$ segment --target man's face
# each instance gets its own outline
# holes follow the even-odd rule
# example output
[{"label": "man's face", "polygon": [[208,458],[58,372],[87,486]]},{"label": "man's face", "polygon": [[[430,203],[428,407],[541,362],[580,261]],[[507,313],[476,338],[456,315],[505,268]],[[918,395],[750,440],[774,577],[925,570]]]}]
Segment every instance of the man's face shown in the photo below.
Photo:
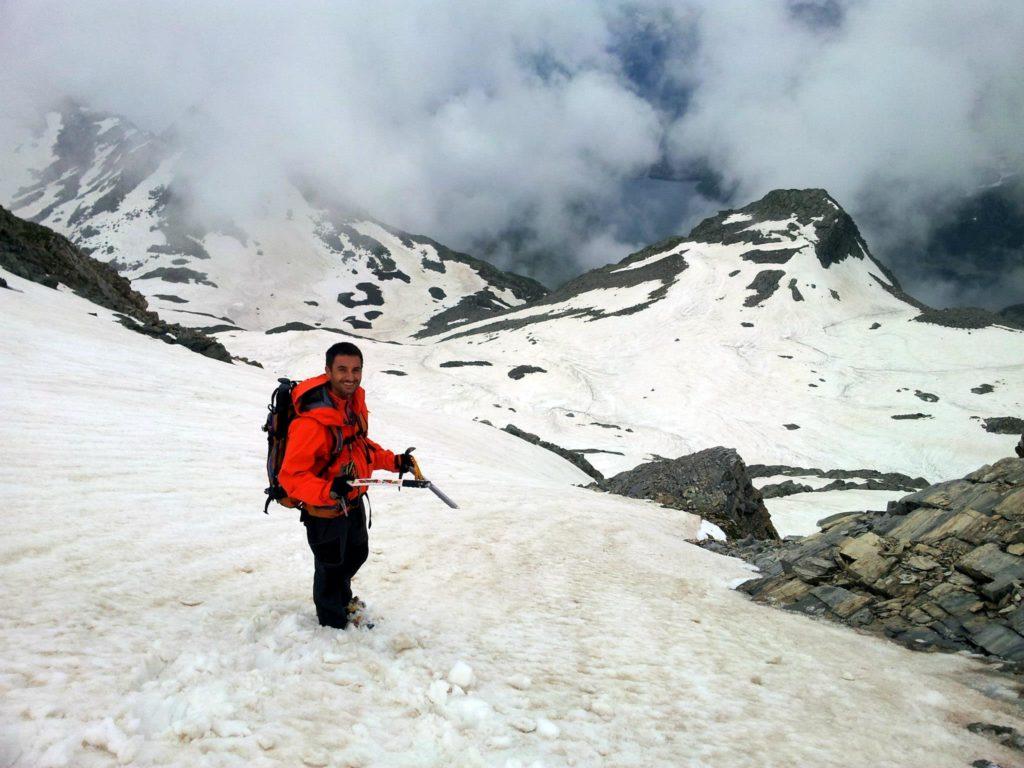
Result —
[{"label": "man's face", "polygon": [[335,395],[348,399],[361,384],[362,362],[358,356],[342,355],[336,355],[331,366],[326,371],[331,388]]}]

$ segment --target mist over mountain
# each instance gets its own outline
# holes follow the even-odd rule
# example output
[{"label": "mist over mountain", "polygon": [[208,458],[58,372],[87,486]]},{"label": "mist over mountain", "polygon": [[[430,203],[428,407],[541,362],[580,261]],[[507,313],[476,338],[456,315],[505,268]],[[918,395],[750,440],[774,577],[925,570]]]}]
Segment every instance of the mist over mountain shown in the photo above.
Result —
[{"label": "mist over mountain", "polygon": [[[181,205],[207,218],[243,218],[296,178],[356,210],[409,232],[425,232],[458,250],[485,256],[554,287],[589,268],[613,262],[651,242],[686,231],[716,210],[758,198],[773,188],[827,188],[852,213],[879,257],[904,277],[908,289],[932,304],[981,304],[993,310],[1019,301],[1020,248],[1010,243],[994,259],[983,235],[936,247],[981,191],[1024,170],[1019,132],[1024,120],[1024,86],[1017,75],[1024,37],[1024,6],[997,2],[908,4],[836,0],[775,2],[744,6],[699,1],[473,7],[453,2],[429,8],[405,2],[371,10],[343,4],[287,7],[276,4],[128,7],[118,3],[15,2],[5,4],[0,40],[0,140],[7,148],[39,115],[69,97],[93,109],[122,115],[147,133],[172,136],[189,158]],[[1024,197],[1019,183],[1003,182],[1006,210],[1018,210]]]}]

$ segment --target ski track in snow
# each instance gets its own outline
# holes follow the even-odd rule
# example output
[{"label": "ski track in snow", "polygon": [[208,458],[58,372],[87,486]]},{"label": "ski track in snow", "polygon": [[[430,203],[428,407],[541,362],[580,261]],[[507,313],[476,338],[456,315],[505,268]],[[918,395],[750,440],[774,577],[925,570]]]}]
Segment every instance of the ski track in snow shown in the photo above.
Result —
[{"label": "ski track in snow", "polygon": [[[424,467],[463,507],[450,511],[425,493],[375,493],[370,559],[354,584],[379,622],[376,629],[339,631],[317,627],[310,597],[312,561],[294,513],[277,508],[263,517],[263,415],[274,372],[227,366],[120,329],[103,309],[4,274],[20,293],[0,291],[6,328],[0,394],[10,406],[1,424],[3,512],[0,686],[0,765],[54,768],[61,766],[560,766],[963,766],[983,756],[1010,765],[1014,757],[963,727],[981,719],[1024,727],[1006,684],[964,656],[922,655],[847,629],[754,604],[729,588],[751,574],[748,566],[687,544],[700,522],[688,514],[573,486],[589,479],[551,453],[448,412],[389,401],[387,387],[368,384],[374,437],[392,449],[417,444]],[[294,370],[317,371],[321,344],[280,351],[297,357]]]}]

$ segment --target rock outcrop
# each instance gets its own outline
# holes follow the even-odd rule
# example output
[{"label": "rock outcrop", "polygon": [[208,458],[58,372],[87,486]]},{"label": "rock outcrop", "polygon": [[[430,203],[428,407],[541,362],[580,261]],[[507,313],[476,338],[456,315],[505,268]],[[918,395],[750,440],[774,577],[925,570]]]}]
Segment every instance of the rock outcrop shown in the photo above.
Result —
[{"label": "rock outcrop", "polygon": [[939,483],[890,503],[886,511],[845,513],[819,521],[819,533],[774,545],[746,540],[733,546],[710,542],[708,548],[740,556],[758,565],[764,575],[738,587],[758,601],[838,621],[884,634],[914,649],[966,650],[1024,663],[1024,458],[1007,458],[958,480]]},{"label": "rock outcrop", "polygon": [[167,342],[181,345],[206,356],[230,363],[232,358],[221,343],[196,330],[165,322],[149,309],[145,298],[131,288],[128,280],[117,273],[113,267],[84,254],[64,237],[43,226],[22,220],[0,206],[0,267],[22,278],[54,289],[61,283],[83,298],[117,313],[121,323],[130,329]]},{"label": "rock outcrop", "polygon": [[587,461],[582,452],[566,449],[544,440],[537,435],[522,430],[511,424],[507,424],[503,431],[521,439],[555,453],[568,461],[595,480],[599,484],[604,481],[603,475]]},{"label": "rock outcrop", "polygon": [[634,498],[651,499],[666,506],[694,513],[720,527],[730,540],[745,538],[778,540],[779,536],[772,524],[760,492],[754,488],[742,459],[733,448],[715,447],[682,457],[646,463],[606,480],[601,487],[605,490]]}]

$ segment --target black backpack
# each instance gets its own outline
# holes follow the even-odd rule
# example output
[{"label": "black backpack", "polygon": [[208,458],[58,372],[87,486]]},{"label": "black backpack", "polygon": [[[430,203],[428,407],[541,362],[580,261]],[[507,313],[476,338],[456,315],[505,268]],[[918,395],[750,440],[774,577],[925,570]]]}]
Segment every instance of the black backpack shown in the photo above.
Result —
[{"label": "black backpack", "polygon": [[262,428],[267,434],[267,460],[266,464],[269,486],[264,490],[267,497],[263,512],[267,515],[270,502],[276,501],[284,506],[294,507],[294,503],[288,504],[289,499],[287,493],[278,483],[278,476],[285,454],[289,427],[296,414],[292,400],[292,392],[298,382],[285,378],[279,378],[279,384],[272,393],[268,408],[269,412],[265,423]]}]

